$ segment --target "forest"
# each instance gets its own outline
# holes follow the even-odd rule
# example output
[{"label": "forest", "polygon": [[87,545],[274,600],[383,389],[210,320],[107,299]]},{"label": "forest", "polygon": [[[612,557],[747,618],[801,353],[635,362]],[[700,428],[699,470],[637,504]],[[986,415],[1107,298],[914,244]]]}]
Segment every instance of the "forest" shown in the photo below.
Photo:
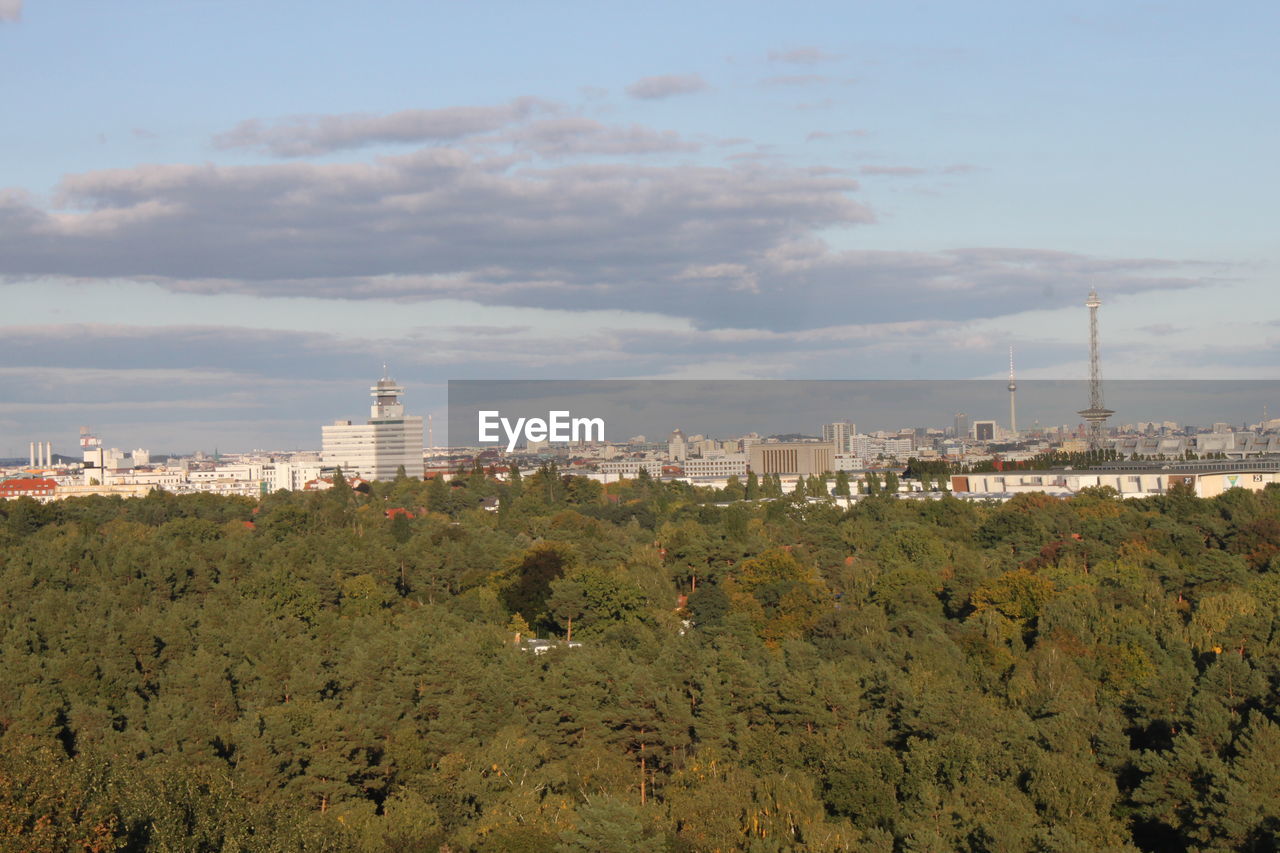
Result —
[{"label": "forest", "polygon": [[[1277,851],[1280,846],[1280,490],[1233,490],[1207,501],[1186,492],[1123,502],[1104,488],[1063,500],[1028,493],[1000,505],[868,495],[848,509],[753,482],[717,491],[641,478],[607,486],[549,468],[501,482],[478,470],[424,482],[402,477],[357,492],[341,479],[325,493],[276,493],[257,500],[199,495],[0,502],[0,849],[30,851],[787,851]],[[526,638],[552,639],[545,653],[531,653]]]}]

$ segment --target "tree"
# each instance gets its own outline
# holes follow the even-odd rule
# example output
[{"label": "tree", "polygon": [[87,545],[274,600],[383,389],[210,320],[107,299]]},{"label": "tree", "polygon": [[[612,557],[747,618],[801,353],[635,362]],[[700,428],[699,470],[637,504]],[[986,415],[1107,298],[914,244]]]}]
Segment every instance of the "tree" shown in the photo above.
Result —
[{"label": "tree", "polygon": [[585,612],[587,605],[586,591],[579,582],[568,578],[561,578],[551,582],[547,604],[549,615],[557,622],[565,626],[566,632],[566,642],[572,642],[573,621]]},{"label": "tree", "polygon": [[512,565],[509,572],[510,582],[501,594],[508,609],[517,612],[532,624],[544,615],[552,581],[560,578],[577,559],[571,547],[564,543],[546,541],[533,546],[523,552]]},{"label": "tree", "polygon": [[438,474],[428,478],[426,493],[428,507],[434,512],[448,513],[449,487],[442,476]]},{"label": "tree", "polygon": [[332,480],[332,487],[329,491],[331,498],[340,505],[345,506],[349,505],[352,500],[353,493],[350,485],[345,477],[341,467],[335,468]]},{"label": "tree", "polygon": [[576,826],[560,833],[560,842],[555,848],[558,853],[595,853],[599,851],[656,850],[663,847],[662,839],[651,817],[636,806],[610,795],[601,795],[590,799],[578,808]]},{"label": "tree", "polygon": [[760,498],[760,486],[758,477],[755,471],[749,471],[747,477],[745,492],[745,499],[750,501]]},{"label": "tree", "polygon": [[841,470],[836,473],[834,491],[834,495],[842,497],[849,497],[851,492],[849,479],[846,471]]},{"label": "tree", "polygon": [[1237,754],[1214,796],[1217,826],[1221,835],[1239,850],[1275,850],[1275,839],[1280,838],[1280,727],[1255,710],[1250,715],[1249,723],[1236,743]]}]

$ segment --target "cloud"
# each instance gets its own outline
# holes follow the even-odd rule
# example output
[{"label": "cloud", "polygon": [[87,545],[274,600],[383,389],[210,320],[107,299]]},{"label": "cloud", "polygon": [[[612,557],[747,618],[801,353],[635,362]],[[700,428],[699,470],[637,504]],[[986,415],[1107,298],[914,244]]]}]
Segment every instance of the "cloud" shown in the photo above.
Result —
[{"label": "cloud", "polygon": [[597,155],[630,156],[678,152],[692,152],[701,149],[699,144],[685,140],[675,131],[658,131],[638,125],[623,127],[606,125],[585,117],[564,117],[541,120],[509,131],[499,137],[504,141],[509,142],[518,150],[531,152],[543,157],[554,158]]},{"label": "cloud", "polygon": [[645,77],[626,87],[627,94],[634,98],[648,100],[659,99],[706,90],[709,86],[699,73],[686,75],[668,75]]},{"label": "cloud", "polygon": [[[553,332],[521,326],[442,325],[381,339],[290,329],[252,329],[195,325],[163,327],[93,324],[17,326],[5,330],[10,346],[0,353],[0,386],[9,434],[52,438],[56,449],[73,448],[78,425],[88,423],[111,445],[169,450],[317,447],[320,424],[362,415],[367,387],[385,358],[397,380],[407,386],[406,405],[414,415],[435,411],[437,438],[443,433],[444,375],[452,379],[507,378],[511,379],[667,377],[804,378],[922,378],[990,376],[999,381],[1006,363],[1009,326],[938,316],[870,323],[846,306],[811,329],[769,329],[729,325],[693,330],[673,321],[669,328],[601,328],[591,323],[567,324]],[[1144,374],[1144,356],[1156,361],[1156,375],[1241,375],[1267,376],[1267,348],[1208,347],[1156,358],[1147,346],[1114,342],[1103,349],[1108,376]],[[1087,372],[1087,321],[1083,307],[1072,298],[1075,334],[1064,340],[1042,340],[1031,327],[1017,337],[1020,374],[1083,380]],[[1055,259],[1079,274],[1098,270],[1102,262],[1000,250],[1008,266]],[[683,287],[700,287],[717,278],[733,279],[742,269],[689,270],[704,282],[683,281]],[[990,388],[998,413],[1003,383],[972,383],[974,389]],[[1029,418],[1045,415],[1028,405],[1020,392],[1020,408]],[[964,254],[991,261],[993,249]],[[954,412],[942,406],[935,423]],[[714,295],[723,303],[733,298],[724,292]],[[787,418],[803,417],[798,410],[787,410]],[[49,405],[50,388],[60,403]],[[1108,400],[1119,395],[1111,382]]]},{"label": "cloud", "polygon": [[833,139],[854,138],[864,138],[868,136],[869,132],[865,130],[857,129],[856,130],[835,132],[823,131],[813,131],[806,135],[806,141],[817,141]]},{"label": "cloud", "polygon": [[760,81],[761,86],[772,87],[790,87],[812,85],[830,82],[832,78],[822,75],[807,74],[809,75],[781,75],[764,78]]},{"label": "cloud", "polygon": [[927,174],[928,170],[919,167],[901,166],[876,166],[864,166],[859,169],[860,174],[868,176],[915,176]]},{"label": "cloud", "polygon": [[809,65],[832,61],[841,58],[842,55],[828,52],[816,46],[801,46],[783,50],[770,51],[768,57],[770,61],[794,64],[802,64]]},{"label": "cloud", "polygon": [[23,0],[0,0],[0,21],[16,21],[21,19],[23,6]]},{"label": "cloud", "polygon": [[283,164],[234,167],[171,165],[91,172],[67,177],[57,192],[61,209],[48,211],[13,193],[0,200],[0,274],[145,278],[176,290],[418,299],[462,296],[493,304],[592,304],[609,307],[642,301],[645,286],[657,287],[691,263],[734,263],[814,229],[870,222],[871,212],[848,197],[857,184],[847,178],[795,170],[606,164],[516,169],[507,159],[483,160],[454,149],[428,149],[367,164]]},{"label": "cloud", "polygon": [[390,300],[407,305],[451,298],[494,306],[648,312],[658,309],[702,329],[739,328],[786,332],[823,328],[855,319],[868,323],[997,317],[1024,310],[1070,306],[1099,278],[1115,293],[1200,286],[1212,270],[1160,259],[1111,259],[1034,249],[978,248],[931,252],[838,251],[819,238],[874,222],[873,212],[855,199],[859,184],[838,170],[754,164],[734,166],[631,163],[631,153],[692,150],[677,136],[568,118],[538,121],[491,136],[547,158],[595,153],[628,155],[628,162],[546,163],[519,156],[437,147],[361,163],[276,163],[250,166],[156,165],[81,173],[64,179],[50,208],[19,192],[0,192],[0,279],[63,277],[89,283],[129,279],[150,282],[174,292]]},{"label": "cloud", "polygon": [[503,105],[491,106],[462,106],[434,109],[407,110],[385,115],[354,114],[292,117],[273,123],[265,123],[258,119],[246,120],[214,138],[215,147],[222,149],[246,148],[285,158],[303,157],[390,143],[405,144],[456,140],[481,133],[490,132],[524,121],[537,114],[555,112],[559,109],[554,103],[533,97],[521,97]]},{"label": "cloud", "polygon": [[859,170],[859,174],[866,176],[912,177],[929,174],[954,175],[966,174],[981,171],[979,167],[967,164],[953,164],[935,170],[910,166],[892,166],[872,165],[862,166]]}]

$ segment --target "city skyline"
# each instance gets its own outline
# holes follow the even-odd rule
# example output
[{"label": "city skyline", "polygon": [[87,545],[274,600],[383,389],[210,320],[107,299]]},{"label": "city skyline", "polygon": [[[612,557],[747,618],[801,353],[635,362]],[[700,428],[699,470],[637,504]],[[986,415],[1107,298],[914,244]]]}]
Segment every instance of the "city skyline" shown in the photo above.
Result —
[{"label": "city skyline", "polygon": [[119,444],[165,450],[317,446],[318,425],[359,412],[360,392],[385,360],[407,388],[411,411],[443,421],[447,380],[482,378],[987,379],[1004,386],[1009,346],[1018,350],[1018,421],[1032,422],[1021,391],[1032,379],[1088,379],[1087,291],[1098,288],[1104,379],[1271,378],[1280,329],[1276,247],[1268,225],[1277,123],[1265,85],[1280,64],[1269,44],[1280,10],[1257,2],[1217,10],[1186,2],[1154,7],[1082,3],[1069,12],[1007,3],[889,8],[881,4],[816,3],[801,10],[719,3],[612,11],[585,4],[436,11],[403,2],[352,12],[338,4],[58,6],[10,1],[0,6],[0,73],[13,83],[0,177],[0,271],[8,344],[0,362],[0,452],[23,458],[32,439],[69,447],[81,423]]}]

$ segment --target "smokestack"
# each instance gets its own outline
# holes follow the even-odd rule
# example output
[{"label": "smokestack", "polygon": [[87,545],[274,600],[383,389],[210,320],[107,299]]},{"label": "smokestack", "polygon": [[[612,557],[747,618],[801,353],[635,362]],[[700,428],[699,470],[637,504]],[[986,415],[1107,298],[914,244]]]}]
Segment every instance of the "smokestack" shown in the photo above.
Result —
[{"label": "smokestack", "polygon": [[36,452],[35,443],[33,440],[30,444],[29,467],[34,468],[36,465]]},{"label": "smokestack", "polygon": [[46,441],[46,467],[52,467],[54,463],[52,457],[52,441]]}]

